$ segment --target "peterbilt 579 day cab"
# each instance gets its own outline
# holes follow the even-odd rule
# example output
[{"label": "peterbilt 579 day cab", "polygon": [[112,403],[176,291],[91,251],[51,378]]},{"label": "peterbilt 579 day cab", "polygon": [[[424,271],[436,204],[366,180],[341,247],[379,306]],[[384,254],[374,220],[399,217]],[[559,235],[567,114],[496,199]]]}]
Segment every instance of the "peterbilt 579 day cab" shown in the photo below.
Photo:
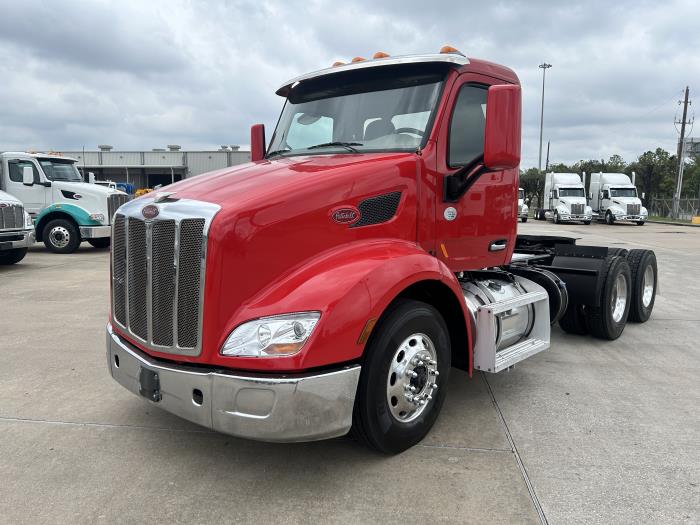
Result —
[{"label": "peterbilt 579 day cab", "polygon": [[159,407],[194,422],[236,436],[271,441],[315,440],[348,434],[381,451],[394,454],[419,442],[433,425],[445,398],[451,367],[496,373],[550,347],[550,325],[558,321],[566,330],[611,339],[620,336],[628,318],[646,321],[653,307],[657,273],[654,253],[576,245],[572,238],[517,235],[521,110],[519,78],[510,69],[445,49],[438,54],[358,59],[289,80],[276,91],[286,102],[267,150],[262,124],[251,127],[251,163],[183,181],[125,204],[115,214],[112,247],[112,309],[107,331],[107,357],[112,377],[127,389]]},{"label": "peterbilt 579 day cab", "polygon": [[28,247],[35,242],[33,221],[22,205],[20,201],[7,193],[0,191],[0,265],[5,265],[14,264],[20,261],[25,257]]},{"label": "peterbilt 579 day cab", "polygon": [[34,220],[37,241],[43,241],[47,248],[54,253],[73,253],[84,239],[97,248],[109,247],[111,218],[118,207],[128,200],[128,196],[123,192],[84,182],[76,167],[76,159],[53,154],[16,152],[5,152],[0,155],[0,188],[18,198]]},{"label": "peterbilt 579 day cab", "polygon": [[522,188],[518,188],[518,213],[519,217],[522,222],[527,222],[529,211],[529,207],[525,201],[525,190]]},{"label": "peterbilt 579 day cab", "polygon": [[647,209],[643,206],[637,194],[635,183],[635,172],[632,173],[632,180],[624,173],[591,173],[590,192],[590,202],[593,210],[597,215],[598,220],[604,220],[607,224],[611,225],[618,221],[625,222],[633,222],[640,226],[644,225],[648,215]]},{"label": "peterbilt 579 day cab", "polygon": [[585,171],[583,175],[583,181],[576,173],[557,173],[551,172],[545,174],[544,199],[544,206],[538,211],[537,218],[541,220],[551,219],[556,223],[574,221],[580,221],[587,225],[592,222],[592,208],[587,204],[585,188]]}]

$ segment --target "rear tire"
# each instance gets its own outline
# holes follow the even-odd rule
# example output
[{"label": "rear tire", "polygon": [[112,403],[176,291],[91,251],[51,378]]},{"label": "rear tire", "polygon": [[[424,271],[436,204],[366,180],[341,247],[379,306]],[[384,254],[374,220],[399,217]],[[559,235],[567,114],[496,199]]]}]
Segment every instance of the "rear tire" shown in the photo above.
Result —
[{"label": "rear tire", "polygon": [[[351,434],[368,446],[386,454],[397,454],[420,442],[432,427],[441,409],[446,393],[451,363],[450,337],[445,322],[435,308],[425,303],[413,300],[400,300],[390,307],[373,331],[365,351],[355,402]],[[434,355],[435,365],[423,363],[419,355]],[[423,398],[423,405],[407,400],[412,396],[421,396],[430,395],[431,399]],[[437,375],[429,374],[432,367],[437,370]],[[405,372],[412,372],[417,375],[412,378]],[[415,388],[415,392],[406,389],[406,385]],[[436,390],[430,387],[433,382],[437,385]]]},{"label": "rear tire", "polygon": [[4,251],[0,251],[0,265],[11,265],[21,261],[25,257],[27,252],[27,248],[20,248],[16,249],[12,249]]},{"label": "rear tire", "polygon": [[87,242],[92,246],[96,248],[101,249],[108,248],[110,245],[111,240],[110,237],[105,237],[103,238],[97,238],[87,239]]},{"label": "rear tire", "polygon": [[46,224],[43,230],[42,236],[44,243],[48,250],[54,253],[67,254],[75,252],[81,243],[80,233],[76,225],[71,221],[64,219],[55,219]]},{"label": "rear tire", "polygon": [[586,308],[587,328],[592,335],[601,339],[616,340],[623,332],[630,310],[632,284],[630,267],[625,258],[618,256],[608,256],[605,260],[602,268],[600,277],[603,281],[599,306]]},{"label": "rear tire", "polygon": [[583,305],[575,304],[570,304],[565,313],[559,321],[560,328],[567,333],[577,335],[584,335],[588,333],[588,328],[586,322],[586,313]]},{"label": "rear tire", "polygon": [[658,283],[658,271],[656,258],[654,252],[650,250],[638,249],[630,250],[627,260],[630,266],[631,271],[632,293],[629,320],[635,322],[646,322],[649,318],[653,310]]},{"label": "rear tire", "polygon": [[538,212],[538,220],[543,221],[547,220],[546,219],[546,217],[545,210],[541,209]]}]

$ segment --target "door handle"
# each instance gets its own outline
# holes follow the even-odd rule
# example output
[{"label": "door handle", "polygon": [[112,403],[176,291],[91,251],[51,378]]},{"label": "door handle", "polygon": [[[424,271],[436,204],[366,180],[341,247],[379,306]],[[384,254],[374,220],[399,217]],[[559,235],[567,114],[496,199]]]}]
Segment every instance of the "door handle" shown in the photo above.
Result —
[{"label": "door handle", "polygon": [[501,251],[506,249],[507,245],[507,241],[506,239],[502,239],[500,240],[492,241],[489,245],[489,251],[492,252]]}]

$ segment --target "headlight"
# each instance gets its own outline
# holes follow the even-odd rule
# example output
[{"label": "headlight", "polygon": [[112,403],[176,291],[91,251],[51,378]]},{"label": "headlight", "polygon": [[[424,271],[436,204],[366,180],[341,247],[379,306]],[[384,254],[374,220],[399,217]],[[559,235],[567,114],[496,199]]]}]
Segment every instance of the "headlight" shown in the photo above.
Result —
[{"label": "headlight", "polygon": [[104,222],[105,218],[104,214],[100,213],[90,214],[90,219],[94,221],[100,222]]},{"label": "headlight", "polygon": [[247,322],[237,327],[228,337],[221,350],[221,354],[232,356],[261,357],[290,356],[299,352],[311,335],[320,317],[320,312],[303,312],[262,318]]},{"label": "headlight", "polygon": [[642,207],[641,210],[641,215],[648,215],[648,210],[644,207]]},{"label": "headlight", "polygon": [[32,228],[34,227],[33,220],[29,214],[25,210],[24,215],[25,227],[28,228]]},{"label": "headlight", "polygon": [[530,208],[526,205],[523,205],[522,210],[523,212],[527,212],[529,209]]}]

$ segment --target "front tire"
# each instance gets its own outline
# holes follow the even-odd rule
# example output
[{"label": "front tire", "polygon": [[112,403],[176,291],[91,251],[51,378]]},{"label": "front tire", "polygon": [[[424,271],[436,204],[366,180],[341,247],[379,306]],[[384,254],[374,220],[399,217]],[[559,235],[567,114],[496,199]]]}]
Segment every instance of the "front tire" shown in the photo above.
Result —
[{"label": "front tire", "polygon": [[590,225],[591,223],[591,221],[589,220],[585,221],[583,221],[583,224],[586,225]]},{"label": "front tire", "polygon": [[21,261],[25,257],[27,252],[27,248],[18,248],[4,251],[0,251],[0,265],[11,265]]},{"label": "front tire", "polygon": [[600,277],[603,281],[599,306],[593,307],[587,307],[586,312],[587,328],[592,335],[600,339],[615,340],[621,335],[626,324],[630,309],[632,284],[630,267],[625,258],[620,256],[607,256],[602,267]]},{"label": "front tire", "polygon": [[657,288],[658,278],[658,269],[655,255],[652,250],[634,249],[629,252],[627,259],[630,266],[631,271],[632,293],[629,320],[635,322],[646,322],[649,318],[653,310]]},{"label": "front tire", "polygon": [[555,211],[554,214],[554,223],[556,224],[560,224],[561,221],[559,215],[557,211]]},{"label": "front tire", "polygon": [[645,223],[645,221],[638,221],[635,223],[639,226],[643,226]]},{"label": "front tire", "polygon": [[521,219],[523,223],[526,223],[528,219],[527,217],[524,217]]},{"label": "front tire", "polygon": [[101,249],[108,248],[110,245],[111,240],[110,237],[105,237],[103,238],[95,238],[87,239],[87,242],[92,246],[96,248]]},{"label": "front tire", "polygon": [[54,253],[67,254],[75,252],[81,243],[80,233],[76,225],[71,221],[64,219],[56,219],[51,221],[44,227],[42,236],[44,243],[48,250]]},{"label": "front tire", "polygon": [[615,220],[611,212],[609,210],[607,213],[606,211],[605,220],[606,224],[611,225],[613,225],[615,221]]},{"label": "front tire", "polygon": [[366,348],[354,407],[352,433],[357,439],[370,447],[386,454],[397,454],[420,442],[432,427],[439,413],[445,398],[451,363],[450,339],[446,325],[438,311],[429,304],[413,300],[399,300],[384,315],[373,332]]}]

